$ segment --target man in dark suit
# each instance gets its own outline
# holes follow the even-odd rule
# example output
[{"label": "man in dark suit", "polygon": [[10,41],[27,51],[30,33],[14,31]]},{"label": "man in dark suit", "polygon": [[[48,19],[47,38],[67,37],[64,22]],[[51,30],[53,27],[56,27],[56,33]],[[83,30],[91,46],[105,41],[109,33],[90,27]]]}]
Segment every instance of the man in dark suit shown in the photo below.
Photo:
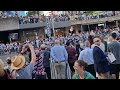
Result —
[{"label": "man in dark suit", "polygon": [[51,79],[51,75],[50,66],[50,49],[51,51],[50,46],[49,44],[46,44],[47,47],[44,53],[43,63],[45,70],[45,71],[47,74],[47,78],[50,79]]},{"label": "man in dark suit", "polygon": [[95,70],[98,75],[98,79],[109,79],[109,68],[108,61],[103,51],[99,48],[100,42],[100,38],[99,37],[95,37],[94,40],[95,47],[93,48],[93,52],[94,64]]}]

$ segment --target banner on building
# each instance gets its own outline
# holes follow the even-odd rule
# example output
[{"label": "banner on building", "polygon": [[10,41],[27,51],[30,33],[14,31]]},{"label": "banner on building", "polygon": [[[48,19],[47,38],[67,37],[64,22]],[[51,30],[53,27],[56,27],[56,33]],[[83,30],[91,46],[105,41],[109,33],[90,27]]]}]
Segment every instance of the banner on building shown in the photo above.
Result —
[{"label": "banner on building", "polygon": [[46,17],[46,24],[47,24],[45,28],[45,34],[49,35],[47,36],[50,37],[51,37],[51,31],[50,26],[50,22],[48,17]]}]

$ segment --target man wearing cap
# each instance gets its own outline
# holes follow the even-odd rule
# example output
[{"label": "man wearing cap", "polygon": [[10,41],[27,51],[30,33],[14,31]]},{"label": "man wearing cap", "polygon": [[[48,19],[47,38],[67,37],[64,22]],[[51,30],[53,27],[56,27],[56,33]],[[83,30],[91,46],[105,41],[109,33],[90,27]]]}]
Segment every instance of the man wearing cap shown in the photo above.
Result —
[{"label": "man wearing cap", "polygon": [[55,44],[51,49],[51,57],[52,59],[55,63],[55,67],[57,74],[57,79],[65,79],[66,65],[66,63],[68,59],[68,54],[64,46],[60,46],[60,41],[59,40],[55,40]]}]

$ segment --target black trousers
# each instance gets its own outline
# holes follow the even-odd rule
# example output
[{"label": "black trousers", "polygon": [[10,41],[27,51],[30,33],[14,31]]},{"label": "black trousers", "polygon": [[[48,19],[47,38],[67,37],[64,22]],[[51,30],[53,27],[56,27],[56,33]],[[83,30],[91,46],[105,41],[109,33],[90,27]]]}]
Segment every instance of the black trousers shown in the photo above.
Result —
[{"label": "black trousers", "polygon": [[46,76],[47,75],[35,75],[35,79],[47,79]]},{"label": "black trousers", "polygon": [[87,65],[89,66],[84,69],[89,72],[95,77],[96,77],[96,73],[94,68],[94,64],[90,64],[92,65]]},{"label": "black trousers", "polygon": [[35,74],[32,73],[32,79],[35,79]]},{"label": "black trousers", "polygon": [[45,67],[45,71],[47,74],[47,78],[50,79],[51,79],[51,74],[50,67]]},{"label": "black trousers", "polygon": [[32,74],[32,79],[47,79],[46,75],[38,75]]},{"label": "black trousers", "polygon": [[110,64],[110,75],[115,74],[116,75],[116,79],[119,79],[120,65],[120,64]]}]

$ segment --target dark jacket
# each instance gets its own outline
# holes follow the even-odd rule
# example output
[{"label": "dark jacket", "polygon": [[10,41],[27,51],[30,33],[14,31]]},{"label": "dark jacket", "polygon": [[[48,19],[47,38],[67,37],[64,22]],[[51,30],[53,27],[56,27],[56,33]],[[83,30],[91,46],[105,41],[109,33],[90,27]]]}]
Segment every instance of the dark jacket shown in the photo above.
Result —
[{"label": "dark jacket", "polygon": [[66,48],[68,55],[68,63],[74,63],[77,59],[77,57],[75,56],[77,53],[75,49],[76,48],[70,47],[67,46]]},{"label": "dark jacket", "polygon": [[81,51],[84,49],[80,47],[81,48],[76,48],[77,56],[77,60],[79,56]]},{"label": "dark jacket", "polygon": [[50,67],[50,50],[51,49],[47,48],[44,53],[44,57],[43,62],[44,67]]},{"label": "dark jacket", "polygon": [[95,71],[99,73],[105,73],[109,71],[109,66],[108,61],[105,54],[104,53],[99,47],[95,46],[93,49],[93,55],[95,68]]}]

